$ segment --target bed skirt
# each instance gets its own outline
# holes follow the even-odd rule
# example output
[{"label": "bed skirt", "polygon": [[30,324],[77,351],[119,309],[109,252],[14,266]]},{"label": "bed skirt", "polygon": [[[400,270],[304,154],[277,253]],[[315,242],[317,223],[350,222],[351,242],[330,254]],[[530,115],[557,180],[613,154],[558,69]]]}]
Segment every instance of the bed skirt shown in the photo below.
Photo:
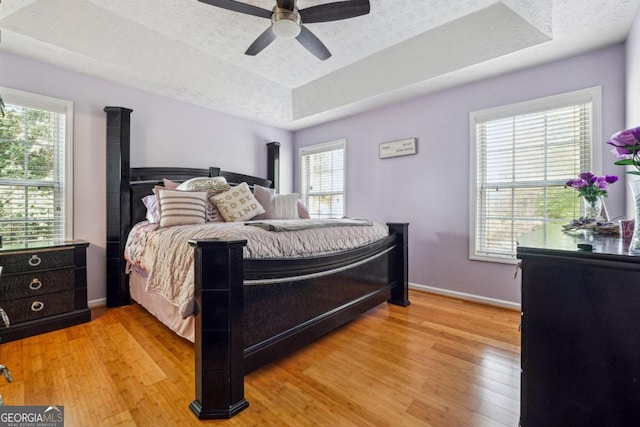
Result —
[{"label": "bed skirt", "polygon": [[178,307],[172,304],[165,298],[159,294],[146,292],[144,290],[146,286],[146,278],[133,269],[129,276],[129,282],[131,298],[142,306],[149,312],[178,335],[192,342],[195,342],[195,321],[193,316],[190,316],[185,319],[179,314]]}]

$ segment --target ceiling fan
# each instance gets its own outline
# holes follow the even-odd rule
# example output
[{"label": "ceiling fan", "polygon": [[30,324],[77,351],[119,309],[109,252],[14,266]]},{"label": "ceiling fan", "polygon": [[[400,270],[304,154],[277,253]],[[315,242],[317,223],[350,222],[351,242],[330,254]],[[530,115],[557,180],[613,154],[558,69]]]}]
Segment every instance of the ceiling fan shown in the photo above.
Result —
[{"label": "ceiling fan", "polygon": [[356,0],[342,1],[309,7],[301,10],[296,7],[296,0],[276,0],[276,5],[271,11],[247,4],[232,0],[198,0],[202,2],[214,6],[246,14],[270,19],[272,23],[270,27],[261,34],[248,48],[245,54],[253,56],[258,54],[270,44],[277,37],[294,38],[311,53],[323,61],[329,58],[331,54],[324,44],[310,31],[302,24],[336,21],[364,15],[370,13],[370,5],[369,0]]}]

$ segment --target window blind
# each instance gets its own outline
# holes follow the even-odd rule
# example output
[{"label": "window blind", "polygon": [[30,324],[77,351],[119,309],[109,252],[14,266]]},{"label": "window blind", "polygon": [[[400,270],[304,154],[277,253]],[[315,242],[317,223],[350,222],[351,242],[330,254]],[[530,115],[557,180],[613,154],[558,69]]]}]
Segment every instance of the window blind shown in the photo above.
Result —
[{"label": "window blind", "polygon": [[535,228],[553,223],[565,223],[582,215],[580,201],[576,192],[564,187],[567,180],[577,177],[580,172],[592,170],[593,130],[593,102],[587,101],[525,113],[475,120],[476,165],[475,188],[475,207],[472,237],[472,257],[501,259],[514,259],[516,254],[517,237]]},{"label": "window blind", "polygon": [[344,183],[345,171],[345,140],[305,147],[300,150],[300,181],[301,197],[304,201],[312,218],[328,218],[343,217],[345,213],[345,187]]},{"label": "window blind", "polygon": [[43,108],[33,107],[33,98],[7,95],[6,100],[6,116],[0,120],[0,232],[5,246],[57,241],[66,239],[66,170],[67,112],[65,106],[55,105],[47,105]]}]

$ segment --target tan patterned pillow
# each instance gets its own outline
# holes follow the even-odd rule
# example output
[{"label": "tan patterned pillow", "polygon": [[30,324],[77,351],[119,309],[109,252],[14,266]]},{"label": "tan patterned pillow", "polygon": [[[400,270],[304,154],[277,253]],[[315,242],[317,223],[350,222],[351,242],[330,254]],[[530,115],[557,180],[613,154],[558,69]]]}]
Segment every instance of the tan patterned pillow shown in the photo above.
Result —
[{"label": "tan patterned pillow", "polygon": [[249,220],[256,216],[265,212],[263,208],[250,191],[248,184],[243,182],[237,186],[233,187],[226,191],[217,195],[211,196],[209,199],[215,203],[220,213],[227,222],[233,222]]},{"label": "tan patterned pillow", "polygon": [[205,224],[205,219],[207,196],[207,192],[200,192],[184,191],[160,189],[158,192],[159,196],[160,214],[160,227],[166,227],[178,225],[199,224]]}]

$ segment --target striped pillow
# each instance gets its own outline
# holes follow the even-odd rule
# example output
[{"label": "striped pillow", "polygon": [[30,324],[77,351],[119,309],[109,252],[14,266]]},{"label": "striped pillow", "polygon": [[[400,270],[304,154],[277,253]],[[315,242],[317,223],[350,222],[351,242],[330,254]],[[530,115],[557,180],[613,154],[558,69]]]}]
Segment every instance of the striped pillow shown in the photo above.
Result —
[{"label": "striped pillow", "polygon": [[197,224],[204,224],[205,220],[207,197],[207,192],[192,192],[162,189],[159,192],[160,214],[160,227],[166,227],[178,225]]}]

